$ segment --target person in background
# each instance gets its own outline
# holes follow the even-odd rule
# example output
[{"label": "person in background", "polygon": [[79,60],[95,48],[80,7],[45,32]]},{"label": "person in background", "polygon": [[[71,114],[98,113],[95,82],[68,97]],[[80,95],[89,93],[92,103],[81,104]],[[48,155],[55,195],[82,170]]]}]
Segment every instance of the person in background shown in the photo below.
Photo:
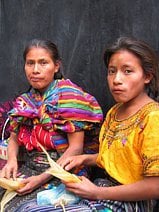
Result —
[{"label": "person in background", "polygon": [[[117,102],[108,112],[101,128],[99,139],[100,142],[99,153],[95,154],[86,154],[68,157],[62,166],[67,170],[72,170],[72,168],[83,165],[88,166],[96,165],[103,169],[105,173],[105,177],[95,179],[94,183],[84,176],[81,177],[81,182],[77,183],[68,183],[64,182],[67,190],[83,198],[79,204],[66,207],[66,211],[76,208],[74,211],[88,211],[105,211],[110,210],[114,212],[119,211],[139,212],[152,211],[155,203],[155,199],[159,198],[159,109],[159,104],[155,100],[156,91],[158,91],[158,83],[159,65],[157,56],[152,48],[144,42],[135,38],[124,37],[120,37],[117,41],[105,50],[104,57],[104,61],[108,72],[107,77],[109,88],[116,102]],[[37,205],[35,200],[32,200],[31,208],[28,203],[23,205],[16,211],[40,211],[41,207]],[[154,99],[147,94],[154,95]],[[43,209],[50,208],[51,206],[47,206]]]},{"label": "person in background", "polygon": [[[51,157],[59,164],[63,166],[67,157],[82,154],[83,152],[92,154],[98,151],[98,142],[95,140],[85,140],[85,132],[90,132],[95,130],[100,124],[103,118],[102,111],[95,97],[87,93],[68,79],[64,79],[60,71],[60,66],[61,62],[58,50],[55,44],[47,40],[33,39],[27,45],[24,52],[24,58],[25,64],[24,68],[27,79],[31,87],[28,92],[26,92],[17,97],[13,109],[9,113],[11,131],[8,146],[8,160],[1,172],[1,177],[11,178],[15,179],[21,175],[22,175],[26,178],[21,182],[25,184],[25,186],[17,191],[21,195],[15,197],[6,205],[5,210],[8,211],[13,211],[22,202],[36,197],[36,193],[43,188],[41,187],[52,178],[55,185],[61,182],[49,174],[45,173],[46,170],[49,166],[46,156],[42,152],[38,144],[38,142],[49,152]],[[19,170],[17,156],[18,158],[19,147],[22,147],[24,152],[23,157],[24,162]],[[80,175],[87,175],[88,173],[86,169],[83,166],[73,170],[73,173]]]}]

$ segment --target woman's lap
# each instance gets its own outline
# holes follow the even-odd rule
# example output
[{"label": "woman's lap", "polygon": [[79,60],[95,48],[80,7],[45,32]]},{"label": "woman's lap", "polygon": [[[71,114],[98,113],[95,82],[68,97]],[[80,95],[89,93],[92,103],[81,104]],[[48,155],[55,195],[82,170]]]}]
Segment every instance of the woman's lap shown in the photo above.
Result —
[{"label": "woman's lap", "polygon": [[[60,206],[54,207],[56,206],[49,205],[45,206],[41,206],[37,205],[36,199],[29,201],[25,203],[21,204],[21,206],[14,211],[17,212],[49,212],[53,211],[58,212],[62,212],[64,211],[62,207]],[[71,205],[65,206],[65,210],[71,212],[81,212],[81,211],[85,212],[89,212],[93,211],[91,210],[85,205],[81,206],[83,205],[79,205],[75,204],[77,205]]]},{"label": "woman's lap", "polygon": [[[82,212],[99,211],[101,212],[104,211],[122,212],[127,211],[132,212],[136,210],[136,208],[138,212],[143,212],[147,211],[147,202],[142,201],[138,202],[124,202],[116,201],[104,200],[92,201],[83,199],[77,204],[65,206],[66,210],[66,211],[73,212],[79,212],[84,211]],[[50,205],[42,206],[38,205],[36,201],[37,193],[42,190],[44,190],[44,188],[42,187],[27,195],[23,196],[17,196],[10,201],[5,207],[5,211],[10,212],[45,212],[54,211],[59,212],[63,212],[63,211],[62,207],[59,207],[55,208],[55,207]],[[95,180],[95,184],[99,186],[113,186],[117,183],[109,179],[107,179],[107,175],[105,179],[99,179]],[[28,173],[30,176],[36,174],[37,171],[33,170],[29,170],[25,165],[21,167],[22,174],[23,172]],[[54,179],[57,185],[59,183],[59,179],[58,182]]]},{"label": "woman's lap", "polygon": [[[79,203],[72,205],[65,206],[65,210],[71,212],[82,212],[80,211],[87,212],[95,211],[102,212],[110,211],[117,212],[127,212],[125,211],[134,212],[134,211],[143,212],[148,211],[148,206],[147,202],[142,201],[138,202],[123,202],[119,201],[101,200],[92,200],[82,199]],[[17,212],[48,212],[50,211],[63,212],[63,210],[61,206],[56,208],[54,206],[48,205],[43,206],[37,204],[36,199],[30,201],[28,201],[24,203],[14,211]],[[113,186],[114,184],[115,183],[106,179],[99,179],[94,182],[99,186]]]}]

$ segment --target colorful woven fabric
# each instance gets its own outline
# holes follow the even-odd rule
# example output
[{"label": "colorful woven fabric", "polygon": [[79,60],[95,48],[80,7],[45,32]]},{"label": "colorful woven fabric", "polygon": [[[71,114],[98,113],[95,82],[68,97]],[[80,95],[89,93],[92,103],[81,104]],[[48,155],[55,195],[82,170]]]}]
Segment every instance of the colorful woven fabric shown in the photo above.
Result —
[{"label": "colorful woven fabric", "polygon": [[[82,130],[86,131],[84,150],[87,153],[94,153],[98,151],[98,139],[96,139],[97,134],[95,132],[103,118],[101,109],[94,97],[86,93],[80,88],[68,80],[55,80],[50,86],[46,92],[42,96],[37,91],[33,89],[29,92],[24,94],[17,98],[13,108],[9,113],[11,126],[11,130],[18,134],[18,141],[20,145],[25,146],[28,151],[23,153],[24,161],[25,161],[19,171],[24,175],[30,176],[39,174],[48,168],[47,160],[43,157],[43,153],[39,152],[40,150],[37,145],[37,141],[41,143],[50,153],[54,160],[58,159],[68,146],[67,133],[70,133]],[[17,196],[10,201],[6,206],[6,211],[14,211],[23,201],[27,201],[36,197],[37,192],[44,189],[41,186],[40,188],[27,195],[22,196]],[[75,174],[88,176],[88,169],[84,167],[79,168],[72,170]],[[53,183],[59,183],[59,179],[53,178]]]},{"label": "colorful woven fabric", "polygon": [[[53,128],[53,125],[57,125],[57,129],[61,129],[64,131],[72,132],[75,131],[75,127],[71,125],[72,124],[67,125],[67,121],[82,121],[88,122],[99,123],[102,119],[102,111],[95,98],[89,94],[84,92],[81,88],[74,84],[69,80],[55,80],[50,86],[46,92],[41,96],[39,92],[35,90],[33,90],[18,97],[14,109],[10,113],[11,116],[17,118],[14,118],[14,125],[12,122],[12,126],[15,132],[18,122],[25,122],[28,117],[33,119],[34,124],[38,123],[42,123],[47,129]],[[82,128],[87,129],[89,125],[85,124]],[[58,126],[63,125],[60,127]]]},{"label": "colorful woven fabric", "polygon": [[81,88],[74,84],[69,80],[55,80],[49,87],[46,92],[42,95],[36,90],[33,89],[29,92],[23,94],[17,98],[13,109],[9,113],[11,126],[11,130],[15,132],[19,132],[19,143],[25,145],[28,150],[31,150],[35,148],[38,149],[37,140],[41,142],[43,141],[42,145],[48,150],[54,148],[61,149],[61,153],[66,149],[68,145],[66,137],[66,133],[71,133],[76,131],[85,130],[92,130],[95,126],[101,122],[103,117],[101,109],[95,98],[91,95],[83,91]]}]

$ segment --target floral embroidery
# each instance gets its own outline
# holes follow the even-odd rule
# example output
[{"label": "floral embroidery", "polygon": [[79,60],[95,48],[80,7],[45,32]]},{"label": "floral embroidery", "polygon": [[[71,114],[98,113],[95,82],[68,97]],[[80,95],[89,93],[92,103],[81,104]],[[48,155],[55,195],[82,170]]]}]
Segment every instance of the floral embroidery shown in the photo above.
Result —
[{"label": "floral embroidery", "polygon": [[157,110],[158,106],[158,103],[151,102],[142,107],[139,111],[132,116],[126,119],[122,120],[118,120],[116,117],[117,112],[121,104],[119,104],[115,105],[110,116],[111,117],[108,117],[107,121],[104,122],[104,125],[105,129],[102,137],[102,141],[107,140],[108,144],[108,148],[110,148],[110,147],[115,140],[119,139],[124,147],[128,139],[129,134],[137,127],[142,130],[144,129],[144,119],[149,112],[153,109],[154,111],[154,106],[155,104]]},{"label": "floral embroidery", "polygon": [[[156,164],[159,164],[159,155],[148,158],[147,157],[146,155],[143,155],[144,160],[143,171],[144,176],[158,176],[159,165]],[[154,166],[156,167],[156,171],[155,172]],[[153,167],[153,169],[150,168]]]}]

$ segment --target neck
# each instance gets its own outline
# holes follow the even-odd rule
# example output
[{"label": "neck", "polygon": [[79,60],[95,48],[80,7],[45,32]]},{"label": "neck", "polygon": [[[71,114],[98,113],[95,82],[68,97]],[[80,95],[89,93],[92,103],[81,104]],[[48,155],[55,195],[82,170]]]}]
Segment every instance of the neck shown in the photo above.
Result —
[{"label": "neck", "polygon": [[126,119],[133,115],[138,111],[145,105],[149,103],[155,101],[149,97],[145,92],[143,95],[142,95],[138,98],[122,104],[118,111],[117,116],[118,119]]}]

